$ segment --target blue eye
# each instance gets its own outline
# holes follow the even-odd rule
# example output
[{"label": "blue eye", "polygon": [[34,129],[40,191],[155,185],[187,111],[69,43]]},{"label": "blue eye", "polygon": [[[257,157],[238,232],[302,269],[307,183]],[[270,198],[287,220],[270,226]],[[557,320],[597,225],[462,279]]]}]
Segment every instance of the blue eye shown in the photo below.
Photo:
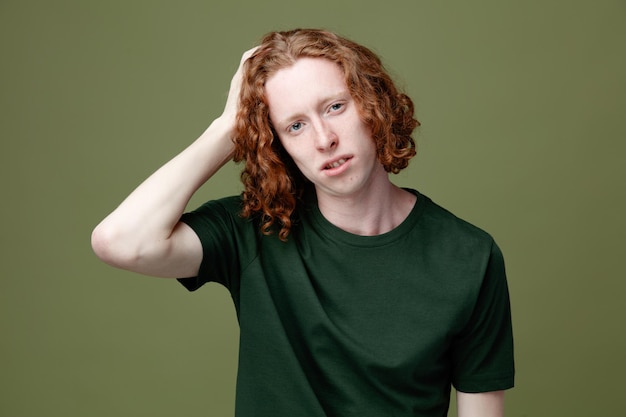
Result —
[{"label": "blue eye", "polygon": [[296,122],[289,126],[289,131],[294,132],[300,130],[302,127],[302,123],[300,122]]},{"label": "blue eye", "polygon": [[341,109],[343,107],[343,103],[335,103],[330,106],[330,110],[332,111],[336,111]]}]

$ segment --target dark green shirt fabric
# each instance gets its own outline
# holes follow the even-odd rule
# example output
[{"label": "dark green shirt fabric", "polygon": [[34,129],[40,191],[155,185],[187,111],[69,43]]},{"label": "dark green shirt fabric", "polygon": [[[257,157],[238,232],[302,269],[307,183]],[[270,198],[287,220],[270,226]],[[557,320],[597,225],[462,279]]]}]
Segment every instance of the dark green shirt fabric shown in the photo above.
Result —
[{"label": "dark green shirt fabric", "polygon": [[418,194],[417,203],[405,221],[392,231],[378,236],[357,236],[337,228],[324,218],[314,202],[300,212],[300,218],[286,242],[280,241],[276,235],[262,236],[256,221],[240,218],[241,198],[233,197],[209,202],[182,219],[197,232],[203,245],[204,257],[198,277],[181,279],[181,283],[193,291],[209,281],[219,282],[229,289],[235,304],[240,326],[240,351],[236,400],[236,417],[316,417],[447,416],[451,385],[462,392],[484,392],[511,388],[514,382],[513,347],[509,299],[502,253],[488,234],[451,214],[423,195]]}]

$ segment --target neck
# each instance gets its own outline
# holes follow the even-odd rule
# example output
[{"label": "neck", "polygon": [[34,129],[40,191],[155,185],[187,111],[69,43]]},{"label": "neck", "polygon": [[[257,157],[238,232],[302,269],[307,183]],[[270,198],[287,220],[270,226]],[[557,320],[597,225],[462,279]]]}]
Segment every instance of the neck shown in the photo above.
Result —
[{"label": "neck", "polygon": [[348,197],[343,196],[339,197],[323,195],[318,196],[318,205],[322,214],[329,222],[347,232],[358,235],[365,236],[379,235],[391,231],[406,219],[415,204],[416,198],[414,194],[402,189],[388,181],[374,193],[370,190],[367,194]]}]

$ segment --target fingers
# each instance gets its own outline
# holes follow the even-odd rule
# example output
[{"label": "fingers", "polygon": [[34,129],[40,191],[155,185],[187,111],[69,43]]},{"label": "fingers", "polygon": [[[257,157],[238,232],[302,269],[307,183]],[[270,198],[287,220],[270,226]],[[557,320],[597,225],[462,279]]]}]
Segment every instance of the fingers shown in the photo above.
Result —
[{"label": "fingers", "polygon": [[259,49],[259,46],[256,46],[244,52],[241,59],[240,66],[249,58],[253,55],[255,51]]},{"label": "fingers", "polygon": [[248,50],[244,52],[241,58],[239,66],[232,79],[231,78],[230,88],[225,108],[225,113],[228,113],[232,115],[236,114],[236,110],[239,97],[239,93],[241,88],[243,69],[244,64],[254,53],[258,48],[258,46]]},{"label": "fingers", "polygon": [[235,75],[237,75],[241,73],[242,72],[244,63],[250,58],[259,47],[257,46],[255,47],[250,49],[244,52],[241,58],[240,63]]}]

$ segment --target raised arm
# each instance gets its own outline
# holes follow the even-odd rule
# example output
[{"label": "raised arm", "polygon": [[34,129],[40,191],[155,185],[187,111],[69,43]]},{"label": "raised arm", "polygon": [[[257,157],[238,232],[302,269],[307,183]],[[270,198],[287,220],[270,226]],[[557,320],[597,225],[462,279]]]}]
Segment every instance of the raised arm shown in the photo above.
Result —
[{"label": "raised arm", "polygon": [[199,239],[191,229],[179,220],[193,193],[227,162],[231,159],[234,149],[232,139],[241,80],[242,63],[253,53],[254,49],[244,53],[239,67],[232,80],[226,105],[223,114],[212,123],[204,133],[187,148],[155,172],[138,187],[111,213],[94,229],[91,239],[93,250],[100,259],[113,266],[148,275],[174,278],[196,275],[202,259],[202,249]]}]

